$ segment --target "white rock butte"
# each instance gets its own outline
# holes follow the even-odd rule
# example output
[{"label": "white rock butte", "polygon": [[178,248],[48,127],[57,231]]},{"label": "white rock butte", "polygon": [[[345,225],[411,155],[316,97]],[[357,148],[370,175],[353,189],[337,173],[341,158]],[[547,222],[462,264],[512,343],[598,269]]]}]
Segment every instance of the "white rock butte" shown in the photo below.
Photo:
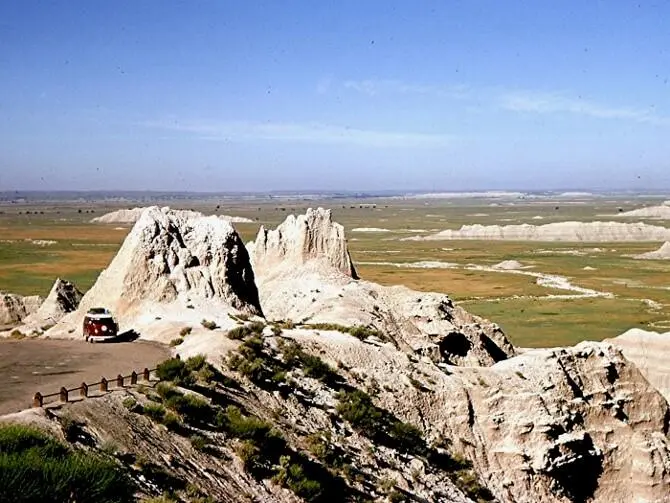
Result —
[{"label": "white rock butte", "polygon": [[5,325],[12,325],[21,322],[24,318],[37,310],[42,302],[42,298],[38,296],[23,296],[4,292],[0,292],[0,326]]},{"label": "white rock butte", "polygon": [[290,216],[274,230],[261,229],[256,241],[248,244],[264,313],[270,319],[287,319],[308,324],[335,324],[348,327],[361,326],[377,329],[399,349],[427,356],[434,360],[459,365],[490,365],[514,354],[514,349],[498,326],[471,314],[453,304],[450,298],[443,294],[416,292],[402,286],[386,287],[373,283],[359,280],[349,254],[343,227],[332,221],[330,209],[308,210],[306,215]]},{"label": "white rock butte", "polygon": [[[91,223],[126,224],[132,224],[138,221],[142,214],[149,207],[137,207],[130,209],[120,209],[92,219]],[[176,215],[186,218],[202,217],[204,215],[200,212],[189,210],[170,210]],[[218,215],[218,218],[235,223],[251,223],[253,220],[243,217],[236,216]],[[169,210],[168,206],[163,208],[163,210]]]},{"label": "white rock butte", "polygon": [[458,230],[445,230],[429,236],[404,238],[406,240],[455,240],[470,239],[493,240],[546,241],[585,242],[612,242],[661,241],[670,240],[670,228],[640,223],[600,222],[586,222],[569,221],[551,223],[537,226],[528,224],[501,225],[464,225]]},{"label": "white rock butte", "polygon": [[257,290],[247,251],[241,239],[230,223],[215,216],[208,217],[187,215],[165,208],[149,207],[143,213],[126,238],[117,254],[83,298],[77,311],[64,319],[78,327],[86,311],[91,307],[102,306],[109,308],[118,318],[129,320],[149,311],[150,304],[168,305],[175,302],[182,309],[189,305],[203,303],[223,309],[230,307],[252,314],[261,313]]},{"label": "white rock butte", "polygon": [[659,249],[652,251],[640,254],[633,256],[637,259],[648,260],[670,260],[670,242],[666,241]]},{"label": "white rock butte", "polygon": [[47,297],[36,312],[27,317],[24,321],[25,324],[39,324],[43,325],[55,323],[68,313],[75,311],[78,307],[83,295],[74,284],[68,281],[58,278],[55,282]]}]

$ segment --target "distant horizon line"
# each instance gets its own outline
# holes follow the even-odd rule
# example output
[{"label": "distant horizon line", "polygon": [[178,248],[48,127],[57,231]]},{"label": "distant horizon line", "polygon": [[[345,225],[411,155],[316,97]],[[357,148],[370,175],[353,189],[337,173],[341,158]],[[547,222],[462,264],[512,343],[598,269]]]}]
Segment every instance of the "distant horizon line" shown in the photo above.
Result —
[{"label": "distant horizon line", "polygon": [[256,191],[244,190],[225,191],[134,189],[116,189],[112,190],[98,189],[57,189],[53,190],[31,189],[18,189],[0,190],[0,197],[11,197],[16,198],[25,195],[102,195],[110,197],[122,197],[126,195],[203,196],[213,197],[218,196],[316,196],[322,195],[333,196],[377,197],[382,196],[407,196],[453,194],[501,194],[527,194],[532,195],[543,194],[552,195],[566,193],[601,195],[618,194],[663,195],[670,194],[670,188],[640,188],[632,189],[610,188],[582,188],[567,187],[565,188],[542,188],[534,189],[512,188],[498,189],[500,188],[447,190],[437,189],[413,189],[409,190],[391,189],[363,190],[339,189],[308,189]]}]

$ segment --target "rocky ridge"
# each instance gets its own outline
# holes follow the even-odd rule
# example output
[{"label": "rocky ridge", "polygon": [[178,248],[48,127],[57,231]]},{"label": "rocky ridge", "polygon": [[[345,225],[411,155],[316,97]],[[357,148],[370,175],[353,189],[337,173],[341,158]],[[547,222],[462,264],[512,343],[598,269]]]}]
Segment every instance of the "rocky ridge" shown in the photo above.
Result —
[{"label": "rocky ridge", "polygon": [[42,298],[38,296],[23,296],[5,292],[0,292],[0,327],[14,325],[19,323],[25,318],[37,310],[42,302]]},{"label": "rocky ridge", "polygon": [[[138,221],[144,212],[149,207],[138,207],[130,209],[120,209],[95,218],[91,219],[91,223],[118,224],[133,224]],[[185,218],[194,218],[204,216],[201,212],[190,210],[171,210],[175,213]],[[234,223],[250,223],[254,221],[245,217],[221,215],[217,216],[224,220]]]},{"label": "rocky ridge", "polygon": [[581,242],[626,242],[659,241],[670,240],[670,229],[665,227],[646,224],[641,222],[637,223],[605,222],[569,222],[557,222],[540,225],[523,224],[503,225],[464,225],[458,230],[445,230],[432,235],[403,238],[403,240],[457,240],[466,239],[501,240]]}]

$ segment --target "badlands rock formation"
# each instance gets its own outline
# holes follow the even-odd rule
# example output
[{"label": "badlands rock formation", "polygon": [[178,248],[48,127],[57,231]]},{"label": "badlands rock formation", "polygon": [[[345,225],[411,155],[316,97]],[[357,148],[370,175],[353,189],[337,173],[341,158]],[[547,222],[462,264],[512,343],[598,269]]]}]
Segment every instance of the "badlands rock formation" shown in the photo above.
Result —
[{"label": "badlands rock formation", "polygon": [[[670,498],[669,408],[664,398],[629,359],[611,344],[585,342],[571,348],[537,349],[517,354],[498,327],[459,308],[446,295],[418,293],[402,287],[385,287],[357,279],[341,226],[333,222],[329,211],[318,209],[288,219],[275,230],[261,229],[256,240],[248,245],[249,255],[230,225],[215,217],[185,218],[171,211],[152,208],[142,215],[116,257],[84,299],[73,320],[79,323],[83,309],[103,302],[133,324],[144,320],[147,334],[167,316],[183,319],[192,310],[197,320],[207,313],[239,310],[265,315],[268,320],[293,319],[297,328],[269,331],[245,348],[256,352],[254,363],[283,351],[279,340],[294,340],[310,355],[319,355],[335,372],[343,390],[366,390],[383,413],[416,426],[433,450],[462,455],[471,462],[477,478],[502,503],[663,502]],[[378,502],[387,501],[377,481],[386,478],[412,501],[471,503],[487,495],[468,497],[453,484],[454,474],[444,457],[402,452],[388,445],[383,436],[372,439],[351,428],[338,411],[337,386],[308,376],[302,363],[286,370],[285,391],[270,389],[222,363],[220,347],[233,351],[239,343],[216,331],[187,336],[177,350],[183,358],[202,352],[236,383],[216,397],[226,404],[234,403],[280,428],[292,449],[305,451],[306,437],[316,434],[330,438],[334,449],[348,455],[351,487]],[[298,501],[290,491],[254,480],[242,467],[235,442],[220,432],[201,430],[210,443],[208,449],[194,450],[187,437],[155,425],[147,416],[131,413],[122,405],[125,390],[104,398],[71,404],[53,413],[81,419],[98,446],[109,441],[136,455],[146,457],[190,484],[222,501],[236,501],[242,493],[265,503]],[[353,324],[377,329],[379,334],[361,340],[346,332]],[[332,495],[332,501],[355,500]],[[201,388],[211,396],[214,388]]]},{"label": "badlands rock formation", "polygon": [[42,298],[38,296],[22,296],[4,292],[0,292],[0,327],[17,324],[27,316],[36,311],[42,302]]},{"label": "badlands rock formation", "polygon": [[670,242],[666,241],[659,249],[652,251],[640,254],[633,256],[637,259],[648,260],[670,260]]},{"label": "badlands rock formation", "polygon": [[497,240],[542,241],[583,242],[612,242],[661,241],[670,240],[670,228],[639,223],[601,222],[582,222],[571,221],[551,223],[537,226],[528,224],[504,225],[464,225],[458,230],[445,230],[429,236],[405,238],[407,240],[458,240],[462,239]]},{"label": "badlands rock formation", "polygon": [[83,295],[74,284],[68,281],[58,278],[52,287],[48,296],[42,303],[37,311],[28,316],[23,321],[23,325],[36,328],[52,325],[59,321],[67,314],[75,311],[78,307]]},{"label": "badlands rock formation", "polygon": [[668,362],[668,355],[670,355],[670,332],[660,333],[636,329],[631,329],[616,338],[605,340],[621,350],[626,358],[634,363],[649,382],[665,396],[666,400],[670,401],[670,366]]},{"label": "badlands rock formation", "polygon": [[297,217],[291,216],[274,231],[261,228],[255,241],[247,244],[255,273],[264,312],[269,319],[287,319],[308,324],[330,323],[345,326],[367,326],[380,331],[399,348],[424,354],[438,361],[454,364],[468,364],[489,365],[513,355],[513,349],[498,326],[468,313],[455,305],[447,295],[418,293],[401,286],[385,287],[369,282],[359,281],[347,248],[343,227],[332,221],[330,210],[318,209]]},{"label": "badlands rock formation", "polygon": [[156,319],[164,321],[190,319],[203,313],[214,314],[218,317],[226,317],[226,309],[233,309],[252,314],[261,314],[257,290],[247,251],[239,236],[229,222],[214,216],[191,215],[165,208],[149,207],[144,211],[110,264],[100,275],[97,281],[82,299],[78,310],[64,318],[49,334],[58,335],[79,327],[85,313],[89,308],[103,306],[109,308],[119,318],[121,328],[134,329],[150,325]]},{"label": "badlands rock formation", "polygon": [[638,218],[661,219],[670,219],[670,205],[666,202],[661,205],[641,208],[625,212],[619,213],[618,216],[623,217]]},{"label": "badlands rock formation", "polygon": [[[147,208],[145,207],[137,207],[132,209],[123,209],[111,212],[91,220],[92,223],[119,224],[133,224],[138,221],[143,213]],[[176,214],[185,218],[190,218],[204,216],[200,212],[188,210],[171,210]],[[234,216],[220,215],[219,218],[235,223],[250,223],[254,221],[244,217]],[[169,208],[162,208],[166,210]]]}]

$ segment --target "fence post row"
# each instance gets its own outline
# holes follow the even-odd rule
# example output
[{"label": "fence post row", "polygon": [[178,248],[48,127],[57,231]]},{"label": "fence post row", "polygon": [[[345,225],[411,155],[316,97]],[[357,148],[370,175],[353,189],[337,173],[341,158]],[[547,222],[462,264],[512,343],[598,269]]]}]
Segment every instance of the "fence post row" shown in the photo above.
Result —
[{"label": "fence post row", "polygon": [[[46,397],[54,396],[58,395],[61,402],[69,402],[69,391],[73,391],[80,390],[80,396],[85,397],[89,397],[89,385],[83,381],[80,387],[69,390],[65,387],[61,387],[59,392],[51,395],[46,395]],[[36,392],[33,397],[33,407],[43,407],[45,395],[43,395],[39,392]],[[109,392],[109,381],[104,377],[102,377],[99,383],[99,388],[101,392]],[[133,370],[129,377],[130,377],[130,385],[136,385],[138,381],[138,373]],[[151,377],[151,370],[145,367],[142,373],[142,378],[146,381],[150,381]],[[117,387],[124,387],[124,376],[118,373],[116,380]]]}]

